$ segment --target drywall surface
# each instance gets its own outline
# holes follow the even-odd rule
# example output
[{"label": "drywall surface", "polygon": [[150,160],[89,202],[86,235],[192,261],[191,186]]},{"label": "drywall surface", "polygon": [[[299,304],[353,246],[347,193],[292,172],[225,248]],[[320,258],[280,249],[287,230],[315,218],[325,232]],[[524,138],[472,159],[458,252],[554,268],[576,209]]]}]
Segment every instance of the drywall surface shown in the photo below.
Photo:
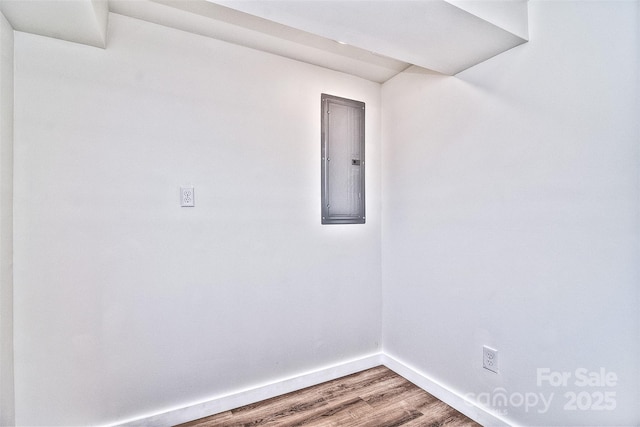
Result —
[{"label": "drywall surface", "polygon": [[[18,425],[91,425],[123,421],[185,406],[377,352],[381,330],[380,215],[380,85],[365,80],[191,34],[111,14],[107,50],[21,33],[15,35],[15,326],[16,420]],[[364,101],[367,106],[367,225],[321,226],[320,221],[320,96],[322,92]],[[179,207],[179,186],[195,186],[195,208]]]},{"label": "drywall surface", "polygon": [[[527,39],[512,29],[513,25],[502,28],[500,22],[526,19],[526,5],[509,1],[510,5],[523,12],[514,14],[504,11],[513,11],[513,7],[462,7],[443,0],[419,1],[344,1],[338,2],[316,1],[250,1],[214,0],[215,3],[315,34],[410,64],[452,75],[521,44]],[[506,19],[493,19],[499,15],[508,15]],[[493,17],[487,21],[486,16]]]},{"label": "drywall surface", "polygon": [[528,40],[528,0],[492,1],[462,0],[444,0],[449,3],[481,18],[524,39]]},{"label": "drywall surface", "polygon": [[[640,424],[638,299],[640,230],[639,219],[640,128],[638,98],[638,3],[634,1],[553,2],[530,1],[530,42],[453,77],[406,71],[383,85],[383,351],[450,389],[491,410],[517,425],[567,426],[571,425],[628,426]],[[482,345],[489,345],[499,351],[499,375],[482,369]]]},{"label": "drywall surface", "polygon": [[4,16],[0,13],[0,425],[10,425],[14,424],[13,375],[13,89],[13,63],[13,29]]},{"label": "drywall surface", "polygon": [[106,34],[108,23],[109,4],[107,0],[81,0],[67,1],[33,0],[26,1],[16,0],[1,0],[0,9],[16,31],[22,31],[103,48],[106,44]]}]

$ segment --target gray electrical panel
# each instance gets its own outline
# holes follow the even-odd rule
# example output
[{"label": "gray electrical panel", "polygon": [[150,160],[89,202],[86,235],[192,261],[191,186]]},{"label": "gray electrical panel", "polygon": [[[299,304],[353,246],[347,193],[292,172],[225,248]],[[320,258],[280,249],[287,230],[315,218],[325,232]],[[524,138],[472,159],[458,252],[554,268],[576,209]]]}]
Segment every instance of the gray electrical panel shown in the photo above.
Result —
[{"label": "gray electrical panel", "polygon": [[365,103],[330,95],[321,94],[321,109],[322,113],[321,126],[321,172],[322,224],[365,224]]}]

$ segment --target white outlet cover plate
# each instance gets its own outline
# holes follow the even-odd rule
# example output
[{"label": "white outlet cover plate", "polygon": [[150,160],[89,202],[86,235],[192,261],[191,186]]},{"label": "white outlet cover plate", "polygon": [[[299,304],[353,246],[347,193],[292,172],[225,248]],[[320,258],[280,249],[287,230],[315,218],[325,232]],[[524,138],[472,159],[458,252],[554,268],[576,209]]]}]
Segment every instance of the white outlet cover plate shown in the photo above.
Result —
[{"label": "white outlet cover plate", "polygon": [[193,207],[194,205],[194,187],[190,186],[186,187],[180,187],[180,203],[181,207]]},{"label": "white outlet cover plate", "polygon": [[498,373],[498,351],[494,349],[487,346],[483,346],[483,367],[486,369],[495,373]]}]

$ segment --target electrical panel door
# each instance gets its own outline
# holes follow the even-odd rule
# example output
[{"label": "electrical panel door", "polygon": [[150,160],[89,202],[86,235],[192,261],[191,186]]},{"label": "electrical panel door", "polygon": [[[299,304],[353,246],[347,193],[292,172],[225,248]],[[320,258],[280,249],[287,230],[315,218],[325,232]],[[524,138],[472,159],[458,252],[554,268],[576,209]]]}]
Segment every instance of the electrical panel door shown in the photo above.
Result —
[{"label": "electrical panel door", "polygon": [[365,146],[365,103],[325,94],[322,94],[322,136],[322,224],[365,224],[365,160],[364,156]]}]

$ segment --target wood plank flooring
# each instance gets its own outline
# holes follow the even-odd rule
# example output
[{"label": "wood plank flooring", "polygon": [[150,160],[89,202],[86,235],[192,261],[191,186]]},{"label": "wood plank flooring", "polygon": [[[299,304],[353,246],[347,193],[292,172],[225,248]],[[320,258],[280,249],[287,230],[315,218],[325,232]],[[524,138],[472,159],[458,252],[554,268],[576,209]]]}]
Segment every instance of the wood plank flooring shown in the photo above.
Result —
[{"label": "wood plank flooring", "polygon": [[378,427],[421,427],[475,427],[480,425],[382,365],[371,369],[291,393],[183,424],[178,427],[209,427],[272,426],[291,427],[295,426]]}]

